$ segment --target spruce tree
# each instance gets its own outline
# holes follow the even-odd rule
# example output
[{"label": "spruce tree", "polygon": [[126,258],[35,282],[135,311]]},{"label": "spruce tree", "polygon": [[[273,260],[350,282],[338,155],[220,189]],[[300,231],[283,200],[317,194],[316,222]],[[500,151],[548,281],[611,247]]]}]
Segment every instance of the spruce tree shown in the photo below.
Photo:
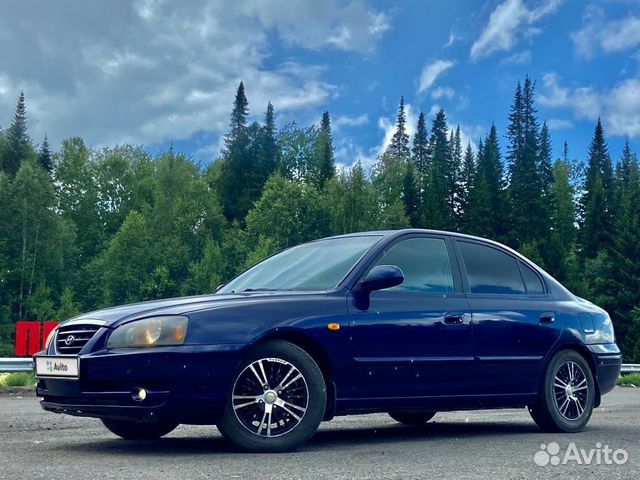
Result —
[{"label": "spruce tree", "polygon": [[417,171],[417,173],[420,177],[424,177],[427,175],[429,164],[429,155],[428,136],[424,112],[423,114],[421,111],[418,118],[417,127],[413,140],[412,159]]},{"label": "spruce tree", "polygon": [[433,120],[430,141],[430,148],[432,155],[423,202],[423,214],[424,222],[428,228],[445,229],[454,229],[454,217],[449,201],[451,192],[450,187],[450,146],[447,134],[448,129],[444,110],[440,109]]},{"label": "spruce tree", "polygon": [[496,128],[493,124],[484,142],[479,142],[479,150],[475,177],[473,181],[473,187],[469,194],[469,204],[468,211],[465,217],[465,228],[468,232],[498,240],[503,240],[506,233],[505,219],[506,215],[506,197],[504,187],[504,178],[498,136]]},{"label": "spruce tree", "polygon": [[46,134],[45,135],[38,154],[38,162],[40,166],[48,172],[51,173],[53,168],[53,164],[52,153],[48,142],[48,138]]},{"label": "spruce tree", "polygon": [[225,139],[226,146],[228,149],[233,148],[233,144],[239,140],[246,129],[249,109],[248,108],[248,101],[245,92],[245,88],[243,82],[241,81],[236,92],[233,108],[230,118],[230,130]]},{"label": "spruce tree", "polygon": [[467,217],[470,204],[470,193],[474,185],[474,179],[476,170],[474,153],[470,141],[466,148],[460,172],[459,181],[460,208],[459,217],[459,230],[466,230]]},{"label": "spruce tree", "polygon": [[276,132],[274,108],[270,101],[268,103],[265,115],[265,119],[261,134],[260,145],[260,156],[259,175],[261,184],[264,184],[269,176],[276,170],[278,161],[278,154],[276,140]]},{"label": "spruce tree", "polygon": [[418,188],[418,178],[417,170],[414,164],[410,162],[405,162],[405,172],[403,180],[403,199],[405,208],[405,212],[411,226],[415,228],[420,227],[420,196]]},{"label": "spruce tree", "polygon": [[542,184],[539,166],[540,147],[537,114],[534,104],[534,83],[530,78],[526,77],[523,87],[518,83],[509,117],[510,122],[507,130],[508,148],[509,179],[510,217],[511,229],[510,242],[517,247],[548,238],[548,220],[542,195]]},{"label": "spruce tree", "polygon": [[581,227],[580,236],[583,258],[594,258],[600,249],[605,249],[611,246],[611,232],[613,223],[611,207],[613,192],[613,181],[612,164],[607,145],[603,128],[600,119],[598,119],[588,153],[588,163],[585,181],[585,192],[582,198],[581,205],[583,213],[583,223]]},{"label": "spruce tree", "polygon": [[460,191],[460,187],[459,178],[462,166],[462,153],[460,125],[458,125],[455,131],[451,129],[449,144],[449,160],[447,168],[447,175],[449,195],[449,207],[455,220],[456,227],[459,226],[461,218]]},{"label": "spruce tree", "polygon": [[404,98],[401,96],[396,122],[396,127],[389,146],[387,150],[389,153],[397,157],[409,157],[410,153],[409,142],[409,136],[406,131],[406,116],[404,102]]},{"label": "spruce tree", "polygon": [[6,132],[6,143],[2,169],[11,178],[15,177],[22,163],[31,156],[31,141],[27,133],[26,108],[24,93],[20,93],[13,121],[11,125]]},{"label": "spruce tree", "polygon": [[322,116],[319,134],[317,140],[314,162],[313,175],[312,181],[318,188],[322,188],[327,181],[335,175],[334,151],[333,147],[329,112],[325,111]]}]

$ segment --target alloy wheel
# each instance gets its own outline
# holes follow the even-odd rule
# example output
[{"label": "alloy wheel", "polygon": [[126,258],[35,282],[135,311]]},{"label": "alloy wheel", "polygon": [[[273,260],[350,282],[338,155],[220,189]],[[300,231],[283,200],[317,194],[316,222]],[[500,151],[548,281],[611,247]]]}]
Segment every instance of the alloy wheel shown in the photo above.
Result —
[{"label": "alloy wheel", "polygon": [[572,361],[566,361],[560,365],[556,371],[553,382],[554,395],[555,403],[559,413],[567,420],[577,420],[583,415],[587,407],[588,397],[588,382],[585,374],[581,367],[576,363]]},{"label": "alloy wheel", "polygon": [[247,430],[260,437],[276,437],[286,434],[298,426],[302,420],[307,410],[309,401],[309,391],[306,380],[300,370],[290,363],[279,358],[262,358],[251,363],[240,373],[233,387],[232,400],[233,411],[237,419]]}]

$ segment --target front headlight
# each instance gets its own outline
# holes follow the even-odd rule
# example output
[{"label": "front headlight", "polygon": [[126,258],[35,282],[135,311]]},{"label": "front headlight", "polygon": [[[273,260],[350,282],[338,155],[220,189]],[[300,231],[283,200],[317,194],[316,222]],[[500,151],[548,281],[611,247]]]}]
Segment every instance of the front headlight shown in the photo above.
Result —
[{"label": "front headlight", "polygon": [[188,318],[183,316],[158,316],[134,321],[123,325],[116,328],[107,341],[107,348],[148,347],[159,346],[178,345],[183,344],[186,337],[188,322]]}]

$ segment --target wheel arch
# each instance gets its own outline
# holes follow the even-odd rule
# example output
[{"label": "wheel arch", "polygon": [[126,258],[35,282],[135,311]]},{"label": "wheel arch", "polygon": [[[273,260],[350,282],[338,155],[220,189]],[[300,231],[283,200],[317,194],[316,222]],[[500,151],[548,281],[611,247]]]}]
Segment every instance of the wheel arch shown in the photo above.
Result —
[{"label": "wheel arch", "polygon": [[[551,353],[546,360],[543,372],[546,372],[549,364],[555,355],[564,350],[572,350],[581,355],[585,360],[589,366],[594,380],[595,390],[594,408],[600,407],[601,401],[601,396],[596,367],[595,362],[591,353],[585,345],[575,343],[561,344],[555,349]],[[544,373],[541,380],[544,381]]]},{"label": "wheel arch", "polygon": [[279,340],[286,341],[295,345],[305,351],[316,363],[320,369],[325,381],[327,392],[327,403],[323,420],[331,420],[335,415],[335,410],[337,394],[334,379],[334,367],[327,353],[317,340],[300,330],[287,330],[279,329],[268,332],[254,341],[250,346],[249,351],[258,346],[273,340]]}]

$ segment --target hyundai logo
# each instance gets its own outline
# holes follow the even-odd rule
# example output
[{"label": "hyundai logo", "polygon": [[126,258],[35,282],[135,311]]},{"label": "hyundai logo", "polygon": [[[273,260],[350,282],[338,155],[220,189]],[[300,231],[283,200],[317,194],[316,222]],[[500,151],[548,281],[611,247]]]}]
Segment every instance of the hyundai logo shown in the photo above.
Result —
[{"label": "hyundai logo", "polygon": [[64,341],[65,345],[70,346],[75,340],[74,336],[72,335],[68,335]]}]

